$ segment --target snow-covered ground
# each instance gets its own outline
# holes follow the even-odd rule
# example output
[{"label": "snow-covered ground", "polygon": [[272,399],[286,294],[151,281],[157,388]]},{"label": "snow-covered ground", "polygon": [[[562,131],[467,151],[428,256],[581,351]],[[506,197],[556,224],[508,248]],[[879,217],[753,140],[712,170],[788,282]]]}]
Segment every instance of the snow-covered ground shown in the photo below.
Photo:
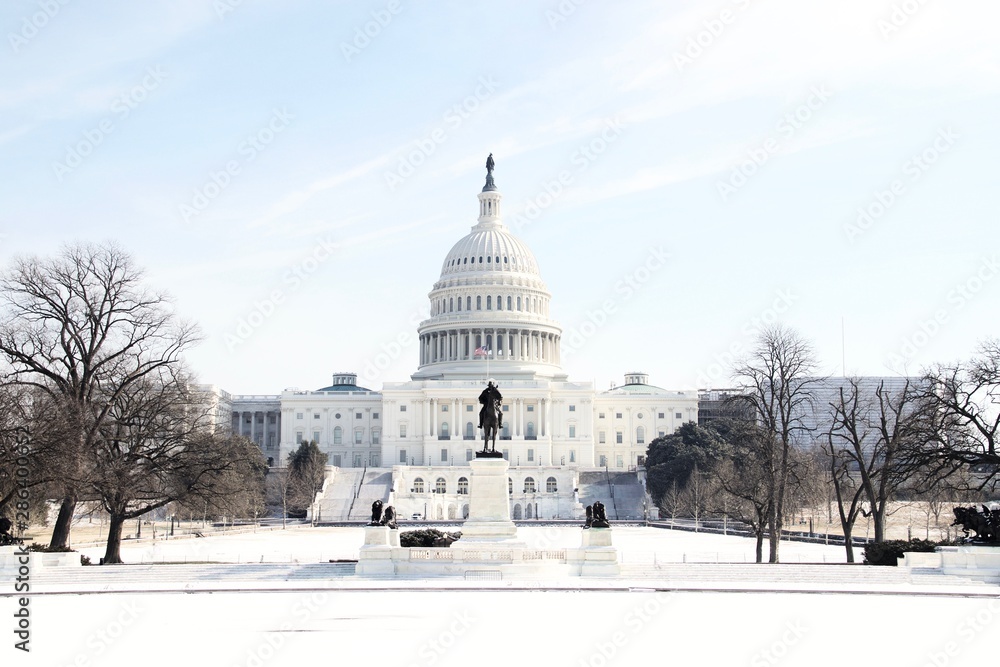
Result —
[{"label": "snow-covered ground", "polygon": [[[0,632],[8,638],[0,646],[0,665],[38,665],[47,667],[196,666],[244,667],[370,664],[400,666],[512,666],[524,664],[581,667],[624,665],[737,666],[895,664],[915,667],[994,664],[1000,624],[1000,586],[996,599],[900,594],[839,594],[615,591],[293,590],[258,592],[95,594],[48,594],[31,597],[31,654],[13,649],[16,601],[12,584],[0,592]],[[364,529],[299,527],[287,530],[123,545],[124,560],[196,560],[313,562],[356,557]],[[754,544],[749,539],[635,527],[615,527],[614,538],[626,563],[653,558],[678,561],[752,560]],[[533,547],[576,546],[580,530],[540,526],[519,528],[519,537]],[[843,548],[785,542],[781,550],[786,561],[843,561]],[[103,547],[85,549],[92,558],[101,556]]]},{"label": "snow-covered ground", "polygon": [[[194,538],[122,543],[122,559],[128,563],[212,561],[219,562],[322,562],[341,559],[356,559],[363,540],[363,527],[318,527],[300,526],[283,530]],[[748,538],[641,527],[621,526],[613,528],[613,538],[623,563],[684,562],[753,562],[755,542]],[[518,528],[518,538],[533,548],[580,547],[581,529],[574,527],[538,526]],[[846,562],[846,555],[843,546],[829,546],[787,541],[781,543],[780,552],[782,562]],[[104,554],[104,546],[79,549],[96,563]],[[457,524],[445,530],[461,530]]]}]

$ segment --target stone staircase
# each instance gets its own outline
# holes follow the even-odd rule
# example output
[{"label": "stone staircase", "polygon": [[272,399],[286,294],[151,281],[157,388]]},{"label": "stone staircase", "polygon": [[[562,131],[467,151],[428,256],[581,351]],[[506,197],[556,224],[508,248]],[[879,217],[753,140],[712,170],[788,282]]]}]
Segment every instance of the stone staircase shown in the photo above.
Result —
[{"label": "stone staircase", "polygon": [[336,522],[349,520],[356,493],[363,480],[365,469],[342,468],[328,467],[326,481],[317,501],[317,520],[323,522]]},{"label": "stone staircase", "polygon": [[598,500],[604,504],[608,517],[611,521],[638,519],[644,518],[644,506],[645,490],[636,472],[608,472],[604,470],[580,471],[579,476],[579,501],[584,506],[591,505]]},{"label": "stone staircase", "polygon": [[349,520],[365,521],[371,519],[371,506],[375,500],[381,500],[385,506],[389,503],[389,497],[392,484],[392,475],[391,470],[379,469],[368,469],[364,476],[357,498],[354,502],[353,509],[350,513]]}]

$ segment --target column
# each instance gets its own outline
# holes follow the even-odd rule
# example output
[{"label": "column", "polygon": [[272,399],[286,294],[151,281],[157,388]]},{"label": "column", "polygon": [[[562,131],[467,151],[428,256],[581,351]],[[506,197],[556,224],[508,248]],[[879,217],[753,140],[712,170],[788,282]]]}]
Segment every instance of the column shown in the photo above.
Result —
[{"label": "column", "polygon": [[539,438],[546,436],[549,432],[547,426],[547,421],[549,409],[548,402],[545,398],[539,400],[540,411],[539,420],[540,424],[539,429]]},{"label": "column", "polygon": [[430,406],[431,402],[429,399],[425,399],[424,402],[424,411],[423,409],[425,419],[424,422],[424,430],[425,434],[432,434],[431,417]]},{"label": "column", "polygon": [[461,413],[460,409],[461,403],[461,399],[454,399],[452,403],[453,416],[452,421],[452,428],[450,432],[450,439],[453,440],[460,439],[461,435],[460,431],[461,427]]},{"label": "column", "polygon": [[430,399],[431,421],[431,435],[436,438],[438,431],[438,399]]}]

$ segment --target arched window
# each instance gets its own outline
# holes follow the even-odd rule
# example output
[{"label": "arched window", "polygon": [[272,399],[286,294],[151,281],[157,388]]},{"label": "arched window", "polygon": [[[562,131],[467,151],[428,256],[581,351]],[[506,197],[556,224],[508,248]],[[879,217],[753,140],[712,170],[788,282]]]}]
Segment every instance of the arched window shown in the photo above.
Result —
[{"label": "arched window", "polygon": [[532,493],[536,492],[536,488],[535,481],[532,477],[527,477],[524,481],[524,493]]},{"label": "arched window", "polygon": [[468,519],[469,515],[469,504],[468,506],[467,504],[463,506],[462,514],[463,512],[463,519]]},{"label": "arched window", "polygon": [[535,439],[535,427],[533,422],[528,422],[526,426],[526,439]]},{"label": "arched window", "polygon": [[486,309],[488,310],[492,310],[492,297],[488,295],[487,297],[486,304]]},{"label": "arched window", "polygon": [[468,296],[466,300],[466,310],[472,310],[471,301],[471,296]]},{"label": "arched window", "polygon": [[458,494],[467,495],[469,492],[469,483],[467,477],[460,477],[458,480]]},{"label": "arched window", "polygon": [[440,429],[440,439],[449,439],[449,427],[447,422],[442,422]]},{"label": "arched window", "polygon": [[420,494],[424,493],[424,480],[419,477],[414,479],[413,486],[413,493],[417,493]]},{"label": "arched window", "polygon": [[462,310],[462,300],[460,296],[457,301],[458,303],[458,311],[461,312]]},{"label": "arched window", "polygon": [[520,311],[522,310],[522,297],[518,295],[517,300],[517,310]]},{"label": "arched window", "polygon": [[452,297],[453,298],[449,298],[449,312],[455,311],[454,310],[454,298]]},{"label": "arched window", "polygon": [[435,487],[435,492],[439,494],[446,493],[446,480],[442,477],[436,478]]},{"label": "arched window", "polygon": [[514,505],[512,513],[512,520],[520,520],[522,517],[522,511],[520,503]]},{"label": "arched window", "polygon": [[453,520],[456,519],[456,513],[457,509],[455,505],[449,504],[447,515],[449,520]]},{"label": "arched window", "polygon": [[470,440],[474,439],[474,426],[472,422],[467,422],[465,430],[465,439]]},{"label": "arched window", "polygon": [[511,296],[507,296],[507,302],[506,307],[508,311],[512,309],[511,307],[512,305],[512,298]]},{"label": "arched window", "polygon": [[482,307],[482,301],[481,296],[477,296],[476,301],[476,309],[481,311]]},{"label": "arched window", "polygon": [[644,444],[645,442],[644,431],[644,427],[638,426],[636,432],[636,444]]},{"label": "arched window", "polygon": [[502,296],[498,295],[496,300],[497,306],[497,310],[501,310],[503,309]]},{"label": "arched window", "polygon": [[546,481],[546,492],[551,493],[557,493],[557,482],[555,477],[548,477]]},{"label": "arched window", "polygon": [[334,444],[342,444],[342,427],[338,426],[334,428]]},{"label": "arched window", "polygon": [[532,513],[533,508],[531,503],[527,503],[525,509],[525,519],[532,519],[533,517],[533,511]]}]

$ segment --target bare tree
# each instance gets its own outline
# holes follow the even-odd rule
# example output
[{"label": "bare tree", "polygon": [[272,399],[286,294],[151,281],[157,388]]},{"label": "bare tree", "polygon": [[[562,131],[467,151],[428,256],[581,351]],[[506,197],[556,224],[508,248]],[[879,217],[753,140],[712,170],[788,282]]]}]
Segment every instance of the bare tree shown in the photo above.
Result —
[{"label": "bare tree", "polygon": [[734,371],[737,382],[741,385],[741,397],[753,411],[757,422],[773,436],[767,443],[771,446],[766,461],[766,478],[769,496],[768,513],[769,562],[779,562],[779,548],[785,513],[785,505],[791,465],[791,448],[806,430],[802,418],[812,409],[812,387],[819,379],[814,376],[816,363],[812,346],[796,332],[778,324],[760,331],[754,350]]},{"label": "bare tree", "polygon": [[245,503],[244,489],[254,489],[256,498],[262,497],[264,465],[259,449],[243,437],[215,436],[210,413],[198,391],[192,391],[190,382],[174,368],[164,368],[119,391],[95,443],[95,472],[89,486],[100,499],[109,516],[109,532],[104,564],[121,563],[120,549],[122,528],[125,522],[176,501],[185,501],[195,506],[203,504],[213,509],[226,508],[231,510]]},{"label": "bare tree", "polygon": [[1000,454],[997,450],[997,441],[1000,434],[1000,339],[988,339],[980,345],[977,355],[966,363],[942,364],[933,367],[925,374],[926,390],[922,396],[934,410],[929,415],[924,435],[925,448],[917,454],[931,472],[948,472],[957,468],[973,467],[980,476],[979,489],[996,488],[1000,472]]},{"label": "bare tree", "polygon": [[68,245],[56,258],[19,258],[0,279],[0,352],[10,366],[9,381],[49,395],[59,410],[67,434],[49,460],[60,483],[61,506],[49,546],[68,547],[73,516],[82,489],[92,482],[95,473],[93,451],[111,408],[133,384],[179,361],[181,353],[197,339],[195,326],[178,322],[169,309],[166,297],[142,286],[142,274],[125,252],[113,245]]},{"label": "bare tree", "polygon": [[824,450],[828,458],[832,483],[845,543],[847,562],[854,563],[853,536],[853,528],[863,508],[862,500],[864,493],[863,486],[856,484],[850,473],[850,459],[836,443],[833,434],[828,432],[828,443]]},{"label": "bare tree", "polygon": [[754,534],[756,541],[756,562],[763,563],[763,544],[771,511],[771,470],[770,463],[773,450],[773,434],[754,423],[736,420],[721,420],[712,423],[730,447],[729,457],[716,468],[717,478],[725,496],[722,506],[715,508],[725,515],[748,526]]},{"label": "bare tree", "polygon": [[845,470],[856,471],[859,487],[864,493],[870,509],[875,542],[885,541],[886,515],[889,504],[898,490],[907,484],[913,473],[909,451],[920,444],[923,416],[920,412],[922,392],[907,379],[899,392],[886,388],[884,380],[879,382],[873,391],[865,389],[859,378],[851,378],[846,387],[841,387],[837,399],[830,404],[831,427],[828,436],[830,459],[842,461]]}]

